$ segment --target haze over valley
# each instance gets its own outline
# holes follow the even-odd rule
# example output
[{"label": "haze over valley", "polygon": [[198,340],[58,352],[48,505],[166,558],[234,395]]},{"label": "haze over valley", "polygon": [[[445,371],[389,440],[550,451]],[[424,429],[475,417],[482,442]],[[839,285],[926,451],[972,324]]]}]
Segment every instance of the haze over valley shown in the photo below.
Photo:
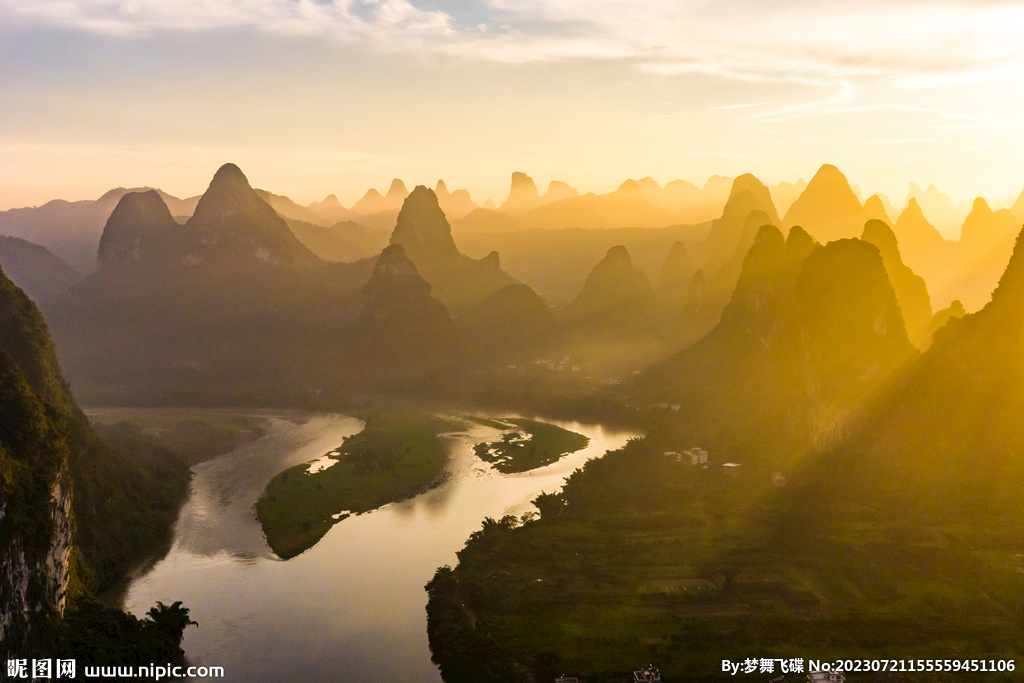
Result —
[{"label": "haze over valley", "polygon": [[187,3],[0,0],[0,509],[0,648],[9,678],[445,683],[707,683],[730,680],[907,683],[1017,680],[1024,651],[1024,165],[1022,8],[1012,3],[916,2],[530,2],[214,0]]}]

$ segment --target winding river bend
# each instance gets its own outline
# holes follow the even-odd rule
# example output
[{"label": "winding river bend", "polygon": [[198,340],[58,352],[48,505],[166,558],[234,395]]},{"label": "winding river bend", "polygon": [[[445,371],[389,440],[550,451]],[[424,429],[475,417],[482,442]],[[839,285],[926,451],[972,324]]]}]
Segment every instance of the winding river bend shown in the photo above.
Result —
[{"label": "winding river bend", "polygon": [[530,501],[542,491],[559,490],[565,477],[587,460],[617,448],[637,434],[590,424],[544,420],[590,437],[590,446],[550,465],[522,474],[502,475],[475,457],[472,445],[501,438],[497,430],[479,425],[443,438],[451,454],[443,484],[413,498],[338,522],[317,545],[289,561],[280,561],[267,547],[252,508],[272,475],[289,466],[316,459],[362,428],[360,420],[340,415],[291,415],[283,413],[271,417],[271,428],[263,438],[195,467],[190,496],[178,518],[169,554],[126,585],[122,606],[141,617],[157,601],[182,601],[200,626],[187,629],[183,645],[192,666],[224,666],[227,681],[252,683],[267,681],[433,683],[441,681],[427,644],[424,587],[438,566],[456,563],[456,553],[484,519],[533,510]]}]

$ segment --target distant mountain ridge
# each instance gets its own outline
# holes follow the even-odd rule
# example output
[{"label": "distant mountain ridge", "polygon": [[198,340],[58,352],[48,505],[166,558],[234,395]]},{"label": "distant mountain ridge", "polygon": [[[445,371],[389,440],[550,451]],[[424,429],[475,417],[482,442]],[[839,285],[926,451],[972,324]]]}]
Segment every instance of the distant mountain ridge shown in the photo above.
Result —
[{"label": "distant mountain ridge", "polygon": [[[21,238],[43,246],[60,258],[73,265],[89,264],[95,257],[96,248],[104,226],[114,208],[124,195],[136,191],[146,191],[153,188],[115,188],[94,201],[86,200],[71,202],[61,200],[53,200],[39,207],[12,209],[0,212],[0,234]],[[180,199],[155,189],[174,216],[190,216],[200,197]]]},{"label": "distant mountain ridge", "polygon": [[636,391],[646,400],[677,402],[686,418],[688,438],[727,450],[748,443],[762,443],[767,453],[782,453],[800,443],[833,441],[853,408],[914,353],[906,334],[901,314],[877,247],[860,240],[839,240],[820,247],[801,227],[792,228],[787,240],[774,225],[761,226],[745,259],[734,292],[714,329],[696,344],[641,374]]},{"label": "distant mountain ridge", "polygon": [[0,266],[15,284],[21,288],[34,302],[50,298],[81,280],[85,275],[43,247],[19,238],[0,236]]}]

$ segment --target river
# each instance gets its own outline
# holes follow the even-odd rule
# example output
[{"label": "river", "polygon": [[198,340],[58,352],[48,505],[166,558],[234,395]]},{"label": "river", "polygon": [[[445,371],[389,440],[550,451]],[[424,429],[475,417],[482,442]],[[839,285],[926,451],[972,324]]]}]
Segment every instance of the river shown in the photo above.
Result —
[{"label": "river", "polygon": [[342,415],[271,416],[267,435],[232,452],[195,466],[190,494],[175,526],[173,544],[167,555],[124,586],[123,608],[141,617],[157,601],[182,601],[200,626],[187,628],[183,644],[190,665],[224,667],[226,681],[252,683],[267,681],[437,683],[441,678],[431,659],[426,635],[425,586],[438,566],[457,563],[456,553],[483,519],[534,510],[530,501],[542,491],[555,492],[574,469],[638,434],[589,424],[544,420],[591,437],[589,447],[529,473],[502,475],[474,456],[472,445],[501,438],[498,430],[475,424],[466,431],[443,437],[449,449],[449,463],[442,484],[411,499],[340,521],[317,545],[291,560],[281,561],[268,548],[252,508],[271,477],[286,467],[315,459],[342,444],[342,438],[361,430],[362,422]]}]

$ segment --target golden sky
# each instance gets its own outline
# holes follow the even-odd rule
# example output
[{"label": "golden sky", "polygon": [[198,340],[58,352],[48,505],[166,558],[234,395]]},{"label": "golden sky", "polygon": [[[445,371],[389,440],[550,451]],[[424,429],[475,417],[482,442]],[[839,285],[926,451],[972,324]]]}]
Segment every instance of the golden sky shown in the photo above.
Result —
[{"label": "golden sky", "polygon": [[38,204],[52,198],[93,199],[112,187],[150,185],[179,196],[199,194],[222,162],[237,162],[255,185],[307,203],[333,192],[349,206],[371,186],[385,192],[393,176],[410,186],[445,180],[450,189],[466,187],[476,201],[505,199],[511,171],[525,171],[542,187],[555,178],[585,191],[608,192],[629,177],[652,176],[662,183],[679,178],[702,185],[708,176],[752,172],[767,183],[809,178],[822,163],[834,163],[867,194],[882,191],[902,206],[909,181],[935,185],[957,201],[980,193],[1002,200],[1024,188],[1024,4],[1008,2],[845,1],[495,0],[0,0],[0,209]]}]

